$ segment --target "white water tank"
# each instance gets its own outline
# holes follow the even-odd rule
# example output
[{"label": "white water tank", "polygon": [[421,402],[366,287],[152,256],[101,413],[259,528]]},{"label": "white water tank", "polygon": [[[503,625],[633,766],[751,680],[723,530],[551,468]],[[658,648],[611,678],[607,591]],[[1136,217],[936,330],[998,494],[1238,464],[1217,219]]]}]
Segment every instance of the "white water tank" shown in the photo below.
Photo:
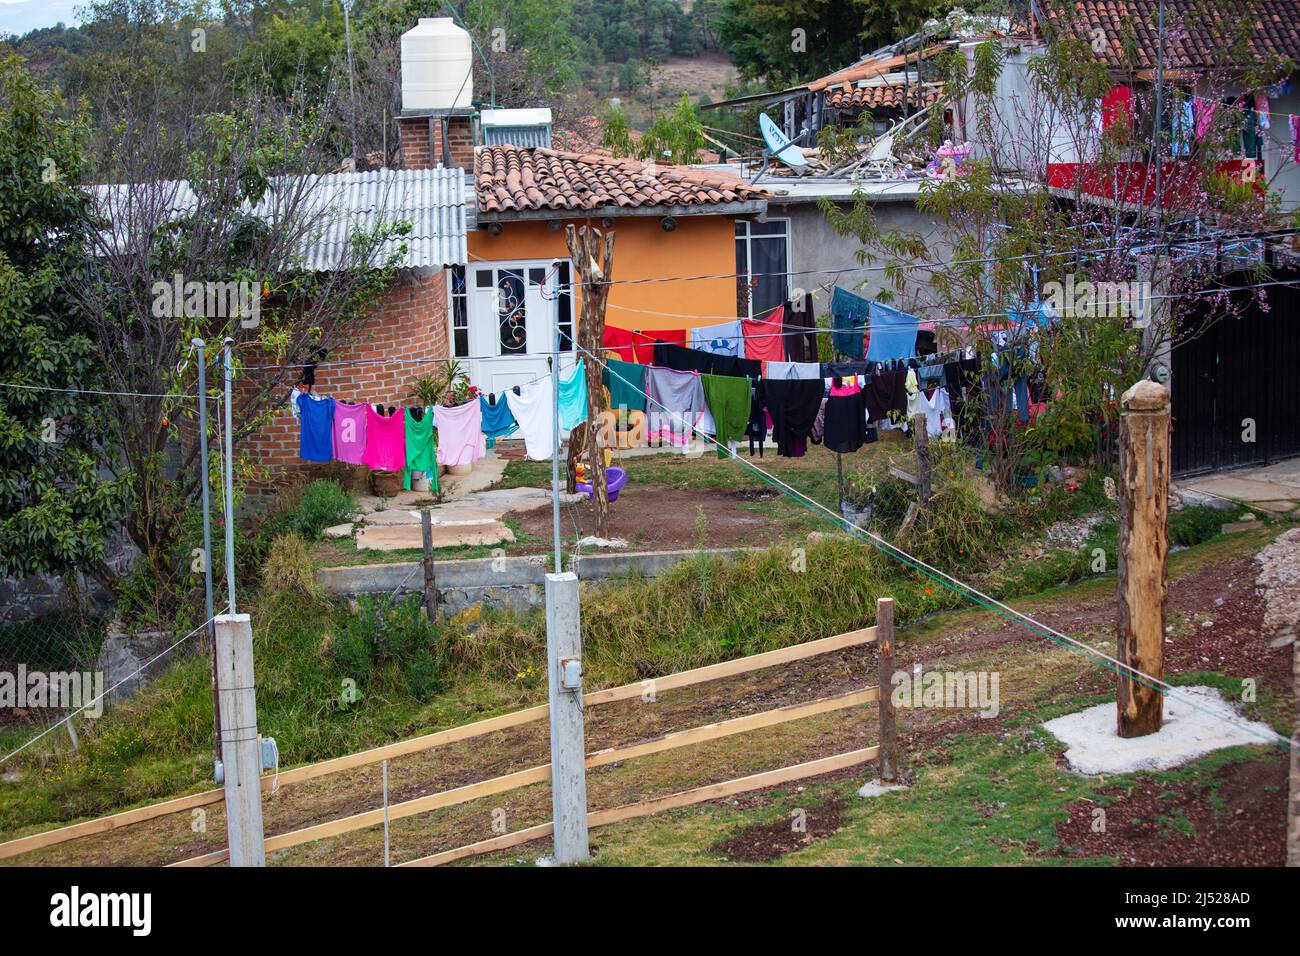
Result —
[{"label": "white water tank", "polygon": [[472,48],[469,34],[450,18],[420,18],[416,27],[401,35],[402,109],[407,110],[440,110],[469,107],[473,96],[472,69]]}]

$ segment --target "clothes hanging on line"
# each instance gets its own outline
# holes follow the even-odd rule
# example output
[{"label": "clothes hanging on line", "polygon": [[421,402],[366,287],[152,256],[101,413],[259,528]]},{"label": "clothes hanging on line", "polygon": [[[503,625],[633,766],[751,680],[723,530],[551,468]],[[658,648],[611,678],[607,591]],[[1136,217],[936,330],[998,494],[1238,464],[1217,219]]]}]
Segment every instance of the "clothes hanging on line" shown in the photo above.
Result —
[{"label": "clothes hanging on line", "polygon": [[347,403],[337,399],[335,403],[333,430],[333,446],[334,458],[345,463],[357,465],[362,464],[366,442],[367,406]]},{"label": "clothes hanging on line", "polygon": [[[720,445],[725,446],[744,437],[750,418],[752,394],[752,387],[749,382],[741,378],[705,374],[700,376],[706,404],[712,415],[715,427],[714,434]],[[727,453],[719,447],[717,457],[725,457]]]},{"label": "clothes hanging on line", "polygon": [[906,373],[900,370],[876,371],[871,374],[864,390],[864,395],[871,421],[878,421],[888,418],[890,412],[906,413],[907,408]]},{"label": "clothes hanging on line", "polygon": [[646,406],[645,394],[646,366],[608,358],[602,371],[602,383],[610,390],[610,407],[616,411],[622,409],[644,411]]},{"label": "clothes hanging on line", "polygon": [[685,329],[672,329],[668,330],[634,330],[633,335],[637,338],[637,343],[634,349],[634,360],[643,364],[652,364],[654,360],[653,348],[656,343],[685,347],[687,340],[687,334]]},{"label": "clothes hanging on line", "polygon": [[685,444],[694,425],[702,417],[706,403],[700,374],[656,367],[652,366],[647,369],[648,438],[669,441],[676,444]]},{"label": "clothes hanging on line", "polygon": [[405,409],[396,408],[391,416],[380,415],[372,406],[366,405],[366,445],[362,460],[370,469],[396,472],[403,471],[406,466],[405,427]]},{"label": "clothes hanging on line", "polygon": [[720,356],[715,356],[711,374],[746,378],[755,381],[762,377],[762,361],[755,360],[738,357]]},{"label": "clothes hanging on line", "polygon": [[809,330],[816,327],[813,294],[807,291],[802,297],[795,300],[787,300],[783,307],[784,344],[787,358],[794,362],[818,362],[817,333]]},{"label": "clothes hanging on line", "polygon": [[783,309],[779,306],[769,317],[750,320],[740,320],[744,339],[744,358],[765,362],[786,360],[783,341]]},{"label": "clothes hanging on line", "polygon": [[436,455],[436,444],[434,432],[434,417],[427,408],[406,408],[405,413],[405,466],[403,470],[403,485],[405,490],[411,490],[412,473],[418,471],[430,476],[432,489],[437,490],[437,475],[438,463]]},{"label": "clothes hanging on line", "polygon": [[944,432],[951,429],[951,410],[946,389],[936,387],[929,396],[923,388],[909,399],[909,417],[923,415],[926,422],[927,436],[938,437]]},{"label": "clothes hanging on line", "polygon": [[763,379],[760,385],[764,406],[770,414],[774,433],[778,446],[778,454],[787,457],[801,457],[821,405],[825,383],[821,380],[773,380]]},{"label": "clothes hanging on line", "polygon": [[689,331],[691,348],[717,355],[738,356],[743,343],[743,339],[740,321],[736,320],[715,325],[694,327]]},{"label": "clothes hanging on line", "polygon": [[833,330],[831,334],[832,345],[836,352],[853,360],[859,360],[864,357],[866,345],[863,329],[870,324],[870,301],[843,288],[836,287],[833,293],[831,306]]},{"label": "clothes hanging on line", "polygon": [[857,451],[867,440],[867,413],[864,390],[853,380],[851,384],[832,385],[824,409],[824,444],[827,449],[839,453],[849,453]]},{"label": "clothes hanging on line", "polygon": [[300,392],[296,399],[300,424],[300,457],[307,461],[322,462],[332,461],[333,456],[333,424],[335,401],[331,398],[319,398],[306,392]]},{"label": "clothes hanging on line", "polygon": [[518,431],[519,426],[510,410],[504,395],[491,397],[480,394],[479,398],[482,429],[486,443],[490,446],[494,446],[496,440],[508,437]]},{"label": "clothes hanging on line", "polygon": [[907,358],[916,354],[916,343],[919,318],[873,300],[870,304],[870,341],[866,356],[867,361],[878,361]]},{"label": "clothes hanging on line", "polygon": [[505,391],[505,400],[524,437],[526,456],[533,460],[546,460],[551,458],[554,447],[554,376],[547,375],[535,381]]},{"label": "clothes hanging on line", "polygon": [[680,371],[691,371],[699,373],[711,373],[717,357],[712,353],[695,349],[661,343],[653,346],[653,365]]},{"label": "clothes hanging on line", "polygon": [[587,420],[588,412],[588,391],[585,374],[584,358],[579,360],[567,379],[561,379],[559,386],[559,406],[561,431],[566,434],[578,425]]},{"label": "clothes hanging on line", "polygon": [[433,417],[437,432],[437,442],[436,455],[438,464],[453,467],[467,465],[486,456],[486,440],[483,429],[482,407],[480,401],[472,401],[458,406],[450,407],[439,405],[433,407]]},{"label": "clothes hanging on line", "polygon": [[640,338],[630,331],[607,324],[604,328],[602,340],[602,350],[615,352],[621,361],[630,362],[637,362],[636,347]]},{"label": "clothes hanging on line", "polygon": [[772,379],[823,379],[821,363],[789,362],[781,362],[771,361],[766,364],[765,377]]}]

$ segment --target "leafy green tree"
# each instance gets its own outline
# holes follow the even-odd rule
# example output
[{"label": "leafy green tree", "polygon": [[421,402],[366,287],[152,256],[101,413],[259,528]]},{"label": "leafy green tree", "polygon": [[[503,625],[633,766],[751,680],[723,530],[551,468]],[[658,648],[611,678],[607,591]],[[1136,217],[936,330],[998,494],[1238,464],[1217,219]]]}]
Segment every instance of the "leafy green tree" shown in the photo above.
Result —
[{"label": "leafy green tree", "polygon": [[698,161],[699,155],[706,145],[703,127],[687,94],[683,93],[675,109],[671,113],[659,112],[636,145],[639,158],[651,161],[666,160],[675,164],[690,164]]},{"label": "leafy green tree", "polygon": [[602,116],[602,146],[610,150],[615,156],[624,157],[633,155],[635,146],[631,138],[629,124],[627,116],[620,107],[611,105]]},{"label": "leafy green tree", "polygon": [[0,167],[7,171],[0,179],[0,577],[83,570],[104,579],[105,541],[123,501],[123,483],[104,477],[100,464],[113,453],[111,415],[102,399],[78,392],[101,385],[102,360],[84,329],[81,312],[66,291],[65,276],[84,279],[84,231],[87,220],[87,197],[77,184],[83,169],[83,125],[62,118],[63,104],[33,80],[19,57],[11,54],[0,62]]}]

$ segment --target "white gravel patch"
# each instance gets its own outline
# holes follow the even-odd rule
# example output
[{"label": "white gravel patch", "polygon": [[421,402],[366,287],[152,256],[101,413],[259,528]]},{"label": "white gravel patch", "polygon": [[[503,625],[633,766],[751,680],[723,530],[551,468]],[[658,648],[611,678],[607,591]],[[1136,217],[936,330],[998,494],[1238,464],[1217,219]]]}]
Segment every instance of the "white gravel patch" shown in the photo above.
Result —
[{"label": "white gravel patch", "polygon": [[1164,698],[1164,724],[1158,732],[1139,738],[1121,739],[1116,732],[1116,704],[1111,702],[1046,722],[1043,727],[1068,746],[1065,757],[1071,768],[1085,775],[1101,775],[1170,769],[1220,749],[1247,744],[1261,744],[1276,739],[1273,730],[1263,723],[1245,720],[1215,687],[1196,686],[1177,688],[1180,699]]}]

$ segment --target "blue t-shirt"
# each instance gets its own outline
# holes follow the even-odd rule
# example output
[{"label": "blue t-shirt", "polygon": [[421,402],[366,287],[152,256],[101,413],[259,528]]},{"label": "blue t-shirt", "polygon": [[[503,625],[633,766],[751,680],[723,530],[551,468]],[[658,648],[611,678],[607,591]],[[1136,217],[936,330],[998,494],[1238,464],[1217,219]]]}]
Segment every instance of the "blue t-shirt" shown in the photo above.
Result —
[{"label": "blue t-shirt", "polygon": [[333,398],[315,398],[306,393],[299,393],[296,398],[300,423],[300,457],[307,461],[326,462],[333,460],[333,423],[335,403]]}]

